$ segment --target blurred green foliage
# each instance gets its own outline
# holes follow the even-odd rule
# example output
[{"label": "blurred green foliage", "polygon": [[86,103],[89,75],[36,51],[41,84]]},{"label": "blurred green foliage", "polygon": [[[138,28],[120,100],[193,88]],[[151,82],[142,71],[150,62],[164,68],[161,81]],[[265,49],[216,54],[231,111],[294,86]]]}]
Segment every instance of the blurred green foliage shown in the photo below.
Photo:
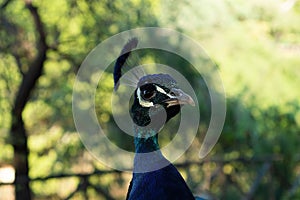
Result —
[{"label": "blurred green foliage", "polygon": [[[68,1],[56,0],[48,1],[34,0],[33,4],[37,7],[42,20],[46,28],[47,42],[50,47],[44,67],[44,74],[39,80],[23,113],[26,127],[29,137],[30,161],[30,178],[45,177],[53,174],[76,173],[87,173],[107,168],[90,155],[81,142],[74,126],[72,115],[72,91],[76,73],[85,56],[99,43],[109,37],[122,31],[138,27],[157,26],[176,29],[186,34],[202,45],[214,62],[218,65],[227,95],[227,113],[226,122],[220,140],[207,158],[219,158],[223,161],[205,162],[201,165],[192,165],[180,169],[194,193],[208,193],[219,199],[240,199],[248,195],[252,187],[256,187],[254,199],[300,199],[300,193],[300,145],[300,59],[300,1],[295,0],[261,1],[257,0],[245,1],[222,0],[178,1],[143,0],[117,1],[72,0]],[[35,41],[38,40],[31,16],[22,1],[11,1],[0,13],[0,114],[0,165],[12,164],[13,150],[9,142],[10,115],[15,96],[22,78],[22,74],[27,72],[30,59],[36,54]],[[109,131],[108,137],[124,149],[133,150],[132,139],[125,134],[113,134],[119,132],[114,123],[111,115],[109,98],[113,87],[112,74],[105,73],[95,98],[99,122]],[[183,74],[190,77],[194,86],[200,88],[203,93],[198,95],[201,112],[201,122],[197,139],[179,162],[199,161],[198,152],[210,117],[209,96],[201,77],[188,67],[181,69]],[[77,186],[79,180],[75,177],[31,182],[35,199],[58,199],[67,197]],[[90,177],[90,181],[102,188],[104,192],[117,199],[125,198],[130,175],[125,173]],[[154,60],[176,67],[189,65],[181,58],[174,59],[160,52],[150,53],[141,54],[141,60],[150,62]],[[272,163],[257,186],[252,185],[265,162]],[[171,133],[161,136],[162,144],[167,144],[173,137]],[[90,187],[88,192],[92,197],[106,199]],[[74,198],[81,199],[85,197],[77,193]],[[4,4],[6,0],[0,0],[0,5]]]}]

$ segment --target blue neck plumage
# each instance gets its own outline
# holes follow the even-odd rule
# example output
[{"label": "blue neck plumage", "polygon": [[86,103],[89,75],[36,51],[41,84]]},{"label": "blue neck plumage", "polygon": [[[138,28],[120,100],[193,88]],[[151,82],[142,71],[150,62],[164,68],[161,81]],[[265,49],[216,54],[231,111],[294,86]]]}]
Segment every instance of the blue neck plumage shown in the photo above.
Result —
[{"label": "blue neck plumage", "polygon": [[147,153],[159,150],[160,148],[158,142],[158,136],[157,131],[156,131],[152,129],[148,129],[144,127],[141,127],[135,126],[134,131],[135,129],[134,145],[135,143],[135,152],[138,153]]},{"label": "blue neck plumage", "polygon": [[158,136],[157,132],[153,129],[147,129],[143,127],[137,127],[136,125],[135,130],[135,139],[134,137],[135,148],[134,169],[134,173],[142,173],[157,170],[169,164],[169,161],[162,155],[158,142]]}]

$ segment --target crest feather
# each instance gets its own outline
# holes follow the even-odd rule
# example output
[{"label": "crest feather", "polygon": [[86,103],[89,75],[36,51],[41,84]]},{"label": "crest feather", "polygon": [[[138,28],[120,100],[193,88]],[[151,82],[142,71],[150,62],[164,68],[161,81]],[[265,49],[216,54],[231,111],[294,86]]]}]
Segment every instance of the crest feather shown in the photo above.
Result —
[{"label": "crest feather", "polygon": [[122,68],[127,61],[127,60],[132,52],[131,51],[135,48],[136,48],[138,43],[138,39],[135,37],[133,38],[131,38],[124,46],[119,56],[116,61],[114,68],[114,87],[115,91],[118,89],[119,85],[119,81],[122,75]]}]

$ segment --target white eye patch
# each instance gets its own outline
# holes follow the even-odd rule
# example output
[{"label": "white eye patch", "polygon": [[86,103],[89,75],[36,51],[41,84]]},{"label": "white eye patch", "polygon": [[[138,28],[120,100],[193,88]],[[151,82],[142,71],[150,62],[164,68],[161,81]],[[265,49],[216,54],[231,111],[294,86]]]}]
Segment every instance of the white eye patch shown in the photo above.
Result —
[{"label": "white eye patch", "polygon": [[167,92],[166,94],[165,90],[160,87],[156,85],[155,86],[157,91],[163,94],[167,95]]},{"label": "white eye patch", "polygon": [[137,97],[139,101],[139,104],[143,107],[149,107],[153,106],[153,102],[150,102],[145,100],[141,97],[141,93],[140,88],[138,88],[136,94],[137,92]]},{"label": "white eye patch", "polygon": [[167,93],[165,90],[160,87],[156,85],[154,86],[156,86],[156,90],[161,93],[166,95],[171,98],[176,98],[176,96],[172,96],[172,95]]},{"label": "white eye patch", "polygon": [[[143,107],[149,107],[154,106],[153,102],[148,101],[144,100],[141,96],[141,92],[140,88],[138,88],[136,93],[137,95],[138,101],[139,99],[139,104]],[[166,95],[171,98],[176,98],[176,96],[173,96],[169,94],[162,88],[156,85],[155,84],[156,90],[156,91],[165,95]]]}]

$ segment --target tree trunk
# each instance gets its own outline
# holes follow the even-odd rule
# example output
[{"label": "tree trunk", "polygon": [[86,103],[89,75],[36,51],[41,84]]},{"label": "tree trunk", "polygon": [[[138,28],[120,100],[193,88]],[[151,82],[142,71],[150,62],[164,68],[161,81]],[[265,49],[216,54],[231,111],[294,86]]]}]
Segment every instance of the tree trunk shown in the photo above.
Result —
[{"label": "tree trunk", "polygon": [[15,178],[16,176],[15,183],[15,196],[16,200],[27,200],[31,199],[31,195],[29,183],[29,175],[28,177],[29,169],[28,159],[29,153],[27,143],[27,137],[26,132],[24,126],[23,120],[20,116],[19,119],[15,118],[14,118],[12,123],[11,130],[12,141],[14,152],[14,158]]},{"label": "tree trunk", "polygon": [[21,84],[17,93],[11,114],[12,114],[11,130],[11,141],[14,151],[15,184],[15,194],[16,200],[30,200],[31,198],[30,182],[29,173],[29,165],[28,161],[29,151],[27,143],[27,134],[25,129],[24,122],[22,116],[23,111],[30,97],[31,92],[34,90],[37,81],[42,74],[44,63],[46,59],[46,55],[48,48],[46,41],[46,35],[44,29],[43,24],[40,17],[38,13],[38,9],[34,6],[32,4],[31,0],[25,0],[25,6],[30,12],[33,18],[34,23],[36,30],[36,44],[37,53],[34,59],[30,62],[28,70],[23,76]]}]

